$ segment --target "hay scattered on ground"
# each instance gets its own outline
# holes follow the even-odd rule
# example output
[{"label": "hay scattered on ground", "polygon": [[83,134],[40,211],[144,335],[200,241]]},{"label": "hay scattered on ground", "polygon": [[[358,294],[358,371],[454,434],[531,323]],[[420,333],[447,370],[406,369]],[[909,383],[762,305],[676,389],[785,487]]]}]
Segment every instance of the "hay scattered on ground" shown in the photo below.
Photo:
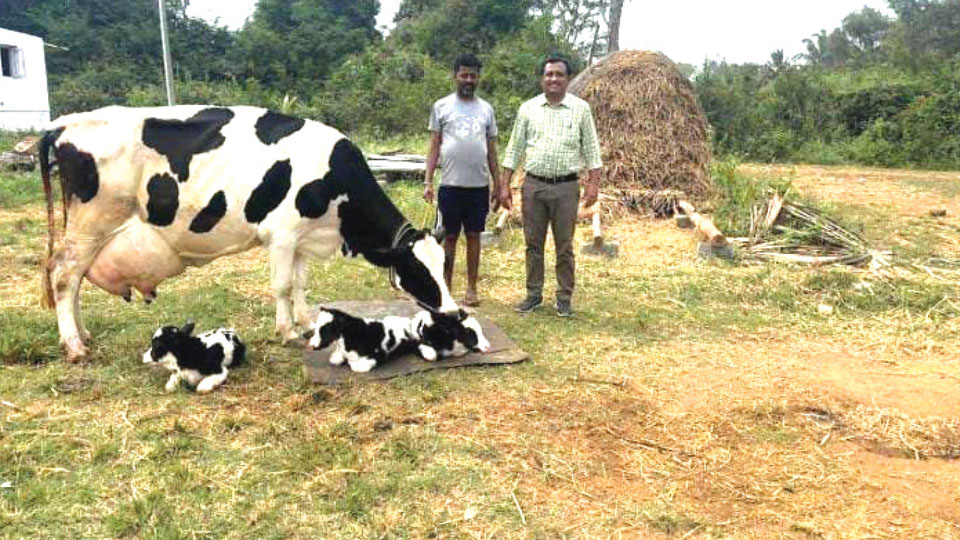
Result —
[{"label": "hay scattered on ground", "polygon": [[604,166],[601,186],[603,190],[680,190],[693,200],[703,200],[712,188],[708,168],[711,155],[707,121],[695,98],[692,85],[679,71],[673,62],[660,53],[630,50],[609,55],[576,77],[568,90],[589,102],[593,110],[601,143]]}]

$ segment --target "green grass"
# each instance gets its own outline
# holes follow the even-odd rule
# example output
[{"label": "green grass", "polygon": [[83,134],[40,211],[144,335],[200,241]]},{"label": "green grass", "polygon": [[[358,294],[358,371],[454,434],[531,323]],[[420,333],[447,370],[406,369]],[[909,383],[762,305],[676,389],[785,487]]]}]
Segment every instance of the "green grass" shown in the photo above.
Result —
[{"label": "green grass", "polygon": [[[621,259],[579,258],[575,320],[559,320],[548,306],[524,317],[510,308],[522,295],[522,235],[509,229],[501,245],[484,250],[482,314],[495,320],[535,361],[509,368],[440,371],[373,384],[326,389],[304,383],[298,351],[280,347],[274,337],[268,267],[211,264],[164,283],[154,305],[131,304],[86,287],[83,294],[85,321],[94,338],[93,358],[82,366],[61,363],[54,314],[36,306],[37,255],[45,236],[36,176],[0,174],[4,205],[10,201],[26,215],[0,219],[4,273],[18,292],[0,302],[0,398],[16,407],[0,405],[0,486],[0,534],[0,538],[471,538],[581,538],[570,526],[584,520],[584,536],[606,536],[624,526],[656,538],[680,537],[696,529],[719,537],[743,532],[661,495],[607,494],[587,482],[609,475],[615,487],[638,482],[638,462],[663,459],[643,475],[670,475],[681,469],[673,458],[642,447],[631,459],[608,465],[595,457],[626,455],[622,442],[589,438],[607,433],[590,429],[604,425],[634,431],[633,438],[655,438],[658,426],[690,420],[664,416],[645,400],[648,394],[598,382],[595,387],[577,381],[582,370],[615,380],[630,376],[640,387],[656,389],[663,376],[687,360],[682,351],[691,344],[713,351],[751,335],[857,340],[864,326],[879,335],[954,344],[957,293],[954,287],[907,278],[859,289],[862,275],[845,268],[815,270],[781,265],[751,266],[700,261],[691,250],[656,256],[625,244]],[[183,388],[169,394],[162,390],[167,374],[144,367],[138,359],[155,327],[190,319],[200,328],[234,325],[250,345],[249,365],[234,370],[224,387],[204,397]],[[385,273],[361,261],[337,259],[315,264],[309,289],[311,302],[399,297],[387,286]],[[736,441],[748,455],[756,445],[794,448],[811,442],[806,430],[773,408],[752,412],[758,425]],[[418,184],[399,182],[387,190],[416,226],[429,224],[432,210],[422,203]],[[838,308],[828,321],[816,309],[824,302]],[[646,264],[647,256],[663,257],[663,264]]]}]

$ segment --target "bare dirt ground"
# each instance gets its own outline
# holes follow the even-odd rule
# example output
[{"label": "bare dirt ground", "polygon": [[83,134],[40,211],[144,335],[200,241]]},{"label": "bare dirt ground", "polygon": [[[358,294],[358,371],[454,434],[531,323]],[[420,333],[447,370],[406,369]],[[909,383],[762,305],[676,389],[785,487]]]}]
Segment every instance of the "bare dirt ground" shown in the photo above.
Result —
[{"label": "bare dirt ground", "polygon": [[[386,425],[397,424],[396,430],[431,431],[445,440],[464,444],[486,470],[487,499],[468,487],[427,503],[463,517],[473,505],[487,510],[500,500],[493,518],[464,519],[448,538],[471,538],[880,539],[960,540],[960,339],[935,339],[911,329],[913,322],[879,317],[857,326],[825,316],[823,326],[846,325],[834,333],[811,335],[802,328],[765,328],[703,337],[696,328],[627,346],[598,333],[588,345],[555,343],[544,334],[535,376],[480,378],[434,402],[380,403],[377,389],[330,390],[370,404],[346,414],[331,405],[331,417],[340,418],[371,438],[362,449],[369,452]],[[802,192],[889,216],[897,223],[927,219],[931,210],[947,211],[936,223],[960,227],[960,173],[879,170],[842,167],[743,165],[747,173],[790,176]],[[620,260],[581,259],[577,276],[590,286],[625,268],[633,273],[657,273],[694,257],[691,234],[666,221],[637,220],[611,224],[607,234],[622,241]],[[269,303],[271,295],[264,276],[243,269],[266,267],[263,250],[253,250],[242,255],[219,260],[204,271],[191,271],[170,285],[171,295],[180,287],[227,273],[248,296]],[[241,394],[236,398],[256,423],[301,414],[317,426],[331,419],[311,412],[315,387],[279,403],[266,393]],[[507,306],[518,299],[517,277],[488,279],[484,307],[520,329],[524,323]],[[521,251],[485,254],[485,271],[491,276],[516,270]],[[10,274],[0,286],[0,294],[33,286],[35,274]],[[944,252],[960,254],[960,235],[939,227],[939,244]],[[0,254],[12,258],[41,251],[41,243],[31,247],[0,246]],[[391,523],[406,518],[389,506],[378,536],[390,537]],[[523,511],[524,524],[542,525],[537,534],[508,523]],[[450,461],[454,471],[459,454],[439,454],[433,459]],[[577,358],[582,358],[580,371],[561,376]],[[890,241],[918,242],[907,233]],[[324,482],[345,482],[333,474]]]}]

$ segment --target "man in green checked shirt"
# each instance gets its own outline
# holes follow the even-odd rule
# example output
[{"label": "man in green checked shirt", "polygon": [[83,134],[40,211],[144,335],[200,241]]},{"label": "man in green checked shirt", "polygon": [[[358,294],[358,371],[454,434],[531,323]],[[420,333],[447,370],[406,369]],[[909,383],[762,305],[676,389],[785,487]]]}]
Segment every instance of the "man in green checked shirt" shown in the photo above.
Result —
[{"label": "man in green checked shirt", "polygon": [[525,156],[526,178],[522,187],[522,218],[526,249],[526,297],[515,309],[522,313],[531,312],[542,304],[542,291],[544,283],[544,246],[548,224],[552,230],[556,251],[556,275],[557,279],[556,306],[558,317],[573,316],[572,299],[575,281],[575,262],[573,244],[579,197],[578,172],[585,167],[588,172],[583,197],[585,208],[597,200],[601,165],[600,149],[590,107],[584,100],[566,93],[572,75],[570,63],[562,57],[549,57],[541,65],[541,87],[544,93],[520,105],[503,162],[498,197],[499,204],[511,208],[510,180],[521,158]]}]

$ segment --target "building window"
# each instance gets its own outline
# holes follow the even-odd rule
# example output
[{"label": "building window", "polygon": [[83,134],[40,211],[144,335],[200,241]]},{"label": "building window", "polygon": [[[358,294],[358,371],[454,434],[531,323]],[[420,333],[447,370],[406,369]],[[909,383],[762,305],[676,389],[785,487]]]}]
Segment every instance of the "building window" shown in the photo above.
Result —
[{"label": "building window", "polygon": [[21,78],[25,76],[25,71],[23,59],[23,49],[14,46],[0,45],[0,75],[6,77]]}]

